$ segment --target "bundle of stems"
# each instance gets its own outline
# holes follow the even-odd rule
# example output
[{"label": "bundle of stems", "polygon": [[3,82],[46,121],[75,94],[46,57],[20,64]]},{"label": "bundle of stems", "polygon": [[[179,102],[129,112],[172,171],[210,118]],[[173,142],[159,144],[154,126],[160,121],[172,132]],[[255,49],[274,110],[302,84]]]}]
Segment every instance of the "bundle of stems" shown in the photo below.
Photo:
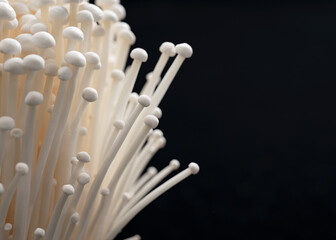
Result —
[{"label": "bundle of stems", "polygon": [[[195,163],[190,163],[186,169],[165,181],[166,177],[180,166],[179,160],[171,160],[165,168],[158,172],[153,166],[146,168],[153,155],[167,143],[161,130],[156,128],[162,115],[159,105],[171,83],[185,59],[192,56],[192,48],[186,43],[176,45],[165,41],[159,48],[161,55],[139,94],[132,91],[143,61],[147,60],[147,52],[139,47],[129,51],[135,42],[135,37],[128,24],[122,21],[126,15],[124,7],[117,0],[100,0],[96,5],[78,0],[0,0],[0,181],[0,240],[12,239],[16,240],[35,239],[55,240],[112,239],[144,208],[163,193],[187,177],[198,172],[200,167]],[[162,74],[171,57],[175,57],[166,72]],[[132,59],[131,65],[126,67],[128,56]],[[129,239],[140,239],[138,235]]]}]

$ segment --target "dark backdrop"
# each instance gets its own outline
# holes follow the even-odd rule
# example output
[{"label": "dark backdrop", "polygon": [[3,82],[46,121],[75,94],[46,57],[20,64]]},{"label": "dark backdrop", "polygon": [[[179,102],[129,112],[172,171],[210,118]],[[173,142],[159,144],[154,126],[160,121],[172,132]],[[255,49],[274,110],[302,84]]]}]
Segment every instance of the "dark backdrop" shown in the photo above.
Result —
[{"label": "dark backdrop", "polygon": [[[263,1],[167,1],[125,1],[121,3],[127,9],[127,21],[138,38],[135,47],[142,47],[149,52],[149,60],[142,68],[140,78],[144,79],[145,74],[152,70],[159,56],[158,48],[163,41],[188,42],[194,49],[193,57],[187,60],[178,74],[161,105],[164,114],[160,126],[168,140],[166,148],[155,157],[152,164],[162,169],[172,158],[180,159],[183,169],[191,161],[199,162],[201,169],[199,175],[191,177],[168,192],[149,206],[128,225],[118,239],[122,239],[138,233],[146,240],[153,239],[299,239],[336,239],[336,195],[336,117],[335,112],[336,94],[336,5],[331,1],[280,1],[276,4]],[[139,90],[142,82],[135,87]]]}]

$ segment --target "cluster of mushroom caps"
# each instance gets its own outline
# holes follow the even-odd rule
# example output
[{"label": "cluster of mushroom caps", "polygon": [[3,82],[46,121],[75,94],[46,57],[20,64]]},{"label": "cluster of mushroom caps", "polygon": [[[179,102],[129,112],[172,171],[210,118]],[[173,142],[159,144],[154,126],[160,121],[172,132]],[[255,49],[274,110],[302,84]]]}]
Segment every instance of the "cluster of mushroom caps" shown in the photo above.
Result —
[{"label": "cluster of mushroom caps", "polygon": [[[80,0],[0,0],[0,190],[0,239],[13,239],[17,240],[36,239],[56,240],[113,239],[134,216],[160,195],[187,177],[198,172],[200,167],[195,163],[190,163],[188,167],[169,179],[161,183],[170,173],[179,168],[180,162],[174,159],[159,172],[153,167],[145,168],[158,150],[165,146],[166,140],[161,130],[156,128],[162,115],[159,105],[183,62],[192,55],[192,48],[185,43],[175,45],[165,41],[159,48],[161,54],[153,71],[149,74],[140,93],[132,92],[142,63],[149,57],[144,49],[135,48],[130,52],[131,47],[135,42],[135,37],[128,24],[122,21],[126,15],[124,7],[116,0],[99,0],[96,5]],[[126,66],[129,55],[132,60],[131,66]],[[165,67],[173,56],[170,66]]]}]

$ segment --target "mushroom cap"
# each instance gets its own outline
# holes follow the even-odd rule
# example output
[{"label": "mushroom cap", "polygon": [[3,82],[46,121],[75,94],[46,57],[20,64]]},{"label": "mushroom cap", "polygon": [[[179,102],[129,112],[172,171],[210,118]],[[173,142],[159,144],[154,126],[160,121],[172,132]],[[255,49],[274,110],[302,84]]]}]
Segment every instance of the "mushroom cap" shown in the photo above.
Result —
[{"label": "mushroom cap", "polygon": [[136,38],[134,34],[131,30],[127,29],[122,29],[122,31],[121,29],[117,35],[117,39],[121,38],[122,39],[128,43],[128,44],[133,45],[135,42]]},{"label": "mushroom cap", "polygon": [[119,18],[118,18],[117,14],[110,10],[105,10],[104,12],[103,10],[103,15],[104,13],[102,20],[100,21],[105,22],[109,22],[113,24],[117,22]]},{"label": "mushroom cap", "polygon": [[65,28],[62,33],[63,37],[67,39],[73,40],[74,41],[82,41],[84,40],[84,36],[83,32],[79,28],[71,26],[66,28]]},{"label": "mushroom cap", "polygon": [[159,122],[159,120],[153,115],[147,115],[144,119],[144,121],[145,125],[146,125],[151,128],[156,128],[158,126]]},{"label": "mushroom cap", "polygon": [[97,5],[103,7],[103,8],[109,6],[113,5],[114,4],[120,3],[120,1],[118,0],[97,0],[96,3]]},{"label": "mushroom cap", "polygon": [[78,183],[82,184],[83,185],[87,184],[88,182],[89,184],[90,179],[90,175],[88,173],[84,172],[82,172],[82,174],[81,172],[77,178]]},{"label": "mushroom cap", "polygon": [[145,95],[141,95],[141,96],[137,98],[138,101],[140,105],[142,105],[144,107],[148,107],[151,103],[151,98],[149,96]]},{"label": "mushroom cap", "polygon": [[175,46],[173,43],[169,42],[165,42],[161,44],[160,49],[159,49],[161,53],[167,54],[168,56],[172,57],[176,55],[176,51]]},{"label": "mushroom cap", "polygon": [[48,28],[44,23],[38,22],[39,23],[35,23],[31,25],[30,30],[31,33],[34,34],[38,32],[45,31],[43,32],[48,32]]},{"label": "mushroom cap", "polygon": [[94,20],[94,18],[91,12],[87,10],[82,10],[77,13],[76,20],[81,23],[92,23]]},{"label": "mushroom cap", "polygon": [[56,4],[56,0],[35,0],[35,2],[36,6],[41,7],[47,6],[54,5]]},{"label": "mushroom cap", "polygon": [[97,6],[93,4],[88,4],[90,3],[83,2],[83,3],[79,5],[79,10],[87,10],[91,12],[93,16],[95,22],[96,22],[100,21],[103,17],[103,15],[104,15],[102,10]]},{"label": "mushroom cap", "polygon": [[0,130],[8,131],[14,128],[15,127],[15,123],[14,119],[8,116],[3,116],[1,117],[0,118]]},{"label": "mushroom cap", "polygon": [[73,65],[77,67],[84,67],[86,64],[86,60],[83,54],[77,51],[70,51],[66,53],[64,58],[67,63]]},{"label": "mushroom cap", "polygon": [[46,59],[45,65],[45,69],[44,71],[45,75],[52,77],[57,76],[58,72],[58,66],[55,60],[53,59],[48,59],[47,61]]},{"label": "mushroom cap", "polygon": [[73,74],[71,69],[69,67],[65,66],[64,66],[58,69],[58,77],[61,81],[65,81],[69,80],[72,76],[72,74]]},{"label": "mushroom cap", "polygon": [[84,0],[63,0],[64,3],[79,3],[83,1]]},{"label": "mushroom cap", "polygon": [[30,11],[27,5],[23,2],[20,2],[19,1],[11,3],[11,5],[15,11],[17,15],[23,15],[29,13],[30,13]]},{"label": "mushroom cap", "polygon": [[21,17],[19,21],[19,25],[21,26],[28,23],[33,20],[37,20],[36,16],[32,14],[28,13],[30,14],[26,14]]},{"label": "mushroom cap", "polygon": [[49,21],[58,21],[56,22],[63,25],[67,23],[69,14],[68,15],[68,11],[65,7],[61,6],[54,6],[49,9]]},{"label": "mushroom cap", "polygon": [[73,186],[69,184],[64,185],[62,186],[62,190],[64,194],[70,196],[68,195],[73,195],[75,192],[75,190]]},{"label": "mushroom cap", "polygon": [[24,102],[29,106],[34,107],[41,104],[43,101],[43,96],[40,92],[34,91],[30,91],[26,96]]},{"label": "mushroom cap", "polygon": [[28,33],[22,33],[16,37],[16,39],[21,45],[23,51],[28,52],[36,52],[37,49],[33,43],[32,36],[32,34]]},{"label": "mushroom cap", "polygon": [[10,136],[14,138],[19,139],[23,136],[23,130],[19,128],[13,128],[12,130],[11,128],[10,135]]},{"label": "mushroom cap", "polygon": [[3,66],[4,70],[4,71],[19,75],[24,74],[26,72],[23,64],[23,60],[21,58],[15,57],[13,58],[11,58],[6,61],[5,62]]},{"label": "mushroom cap", "polygon": [[148,54],[147,53],[144,49],[140,48],[136,48],[132,50],[130,54],[130,57],[135,60],[138,60],[142,62],[146,62],[148,58]]},{"label": "mushroom cap", "polygon": [[0,2],[0,20],[4,21],[2,20],[10,21],[16,18],[16,13],[15,11],[8,3]]},{"label": "mushroom cap", "polygon": [[189,164],[188,167],[191,171],[193,175],[194,174],[197,174],[198,173],[200,169],[199,165],[193,162]]},{"label": "mushroom cap", "polygon": [[71,222],[75,224],[79,222],[80,218],[80,215],[76,212],[70,216],[72,217],[70,218]]},{"label": "mushroom cap", "polygon": [[86,52],[84,55],[86,59],[87,63],[94,65],[96,65],[100,63],[100,59],[99,55],[93,52]]},{"label": "mushroom cap", "polygon": [[49,48],[55,46],[56,43],[54,38],[50,33],[46,32],[36,32],[32,37],[33,42],[35,46],[41,49],[44,49]]},{"label": "mushroom cap", "polygon": [[98,93],[97,93],[96,89],[89,87],[83,89],[82,94],[83,99],[84,99],[88,102],[92,102],[96,101],[98,97]]},{"label": "mushroom cap", "polygon": [[178,55],[180,55],[185,58],[189,58],[191,57],[193,53],[193,49],[192,48],[189,44],[185,43],[181,43],[181,44],[176,45],[176,51]]},{"label": "mushroom cap", "polygon": [[36,228],[36,230],[34,232],[34,236],[40,237],[41,238],[45,236],[45,230],[41,228]]},{"label": "mushroom cap", "polygon": [[81,152],[77,153],[76,157],[78,160],[83,162],[86,163],[90,162],[90,155],[86,152],[82,151],[84,152]]},{"label": "mushroom cap", "polygon": [[118,69],[114,69],[113,71],[112,69],[111,76],[114,80],[119,81],[123,80],[125,77],[125,75],[123,71]]},{"label": "mushroom cap", "polygon": [[0,46],[0,52],[3,52],[1,53],[12,55],[20,53],[22,49],[21,50],[21,45],[17,40],[10,38],[6,38],[2,40],[1,39]]},{"label": "mushroom cap", "polygon": [[23,176],[24,175],[28,174],[29,170],[29,168],[27,164],[23,162],[18,162],[20,163],[17,163],[15,167],[16,173],[17,173]]},{"label": "mushroom cap", "polygon": [[108,8],[110,9],[108,10],[112,10],[118,17],[118,19],[122,20],[125,19],[126,15],[126,11],[124,7],[120,4],[114,4]]},{"label": "mushroom cap", "polygon": [[115,33],[118,34],[119,32],[120,31],[124,29],[130,30],[131,29],[129,25],[130,24],[128,24],[125,22],[115,22],[117,23],[113,24],[112,28],[113,28]]},{"label": "mushroom cap", "polygon": [[35,54],[31,54],[24,57],[23,62],[23,66],[27,69],[33,71],[38,71],[44,68],[45,64],[45,63],[44,59],[40,56]]}]

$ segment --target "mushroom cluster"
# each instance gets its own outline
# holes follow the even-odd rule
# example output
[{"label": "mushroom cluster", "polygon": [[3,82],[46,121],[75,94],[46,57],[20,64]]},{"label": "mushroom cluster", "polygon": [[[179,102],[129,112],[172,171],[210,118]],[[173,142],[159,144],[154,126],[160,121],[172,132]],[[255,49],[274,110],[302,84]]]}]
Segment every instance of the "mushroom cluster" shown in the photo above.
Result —
[{"label": "mushroom cluster", "polygon": [[[156,152],[165,146],[166,140],[161,130],[157,129],[162,113],[159,105],[183,62],[192,55],[192,48],[186,43],[176,44],[165,42],[159,48],[161,55],[139,94],[133,91],[142,64],[148,60],[147,52],[140,48],[131,49],[136,39],[128,24],[122,21],[127,13],[118,0],[99,0],[96,5],[80,0],[0,0],[0,239],[24,240],[29,239],[61,240],[112,239],[145,207],[163,193],[190,175],[199,173],[199,166],[193,162],[184,170],[165,181],[166,177],[180,166],[179,160],[171,160],[167,167],[159,171],[147,165]],[[162,74],[169,59],[175,57],[165,74]],[[128,55],[132,60],[131,66],[126,66]]]}]

